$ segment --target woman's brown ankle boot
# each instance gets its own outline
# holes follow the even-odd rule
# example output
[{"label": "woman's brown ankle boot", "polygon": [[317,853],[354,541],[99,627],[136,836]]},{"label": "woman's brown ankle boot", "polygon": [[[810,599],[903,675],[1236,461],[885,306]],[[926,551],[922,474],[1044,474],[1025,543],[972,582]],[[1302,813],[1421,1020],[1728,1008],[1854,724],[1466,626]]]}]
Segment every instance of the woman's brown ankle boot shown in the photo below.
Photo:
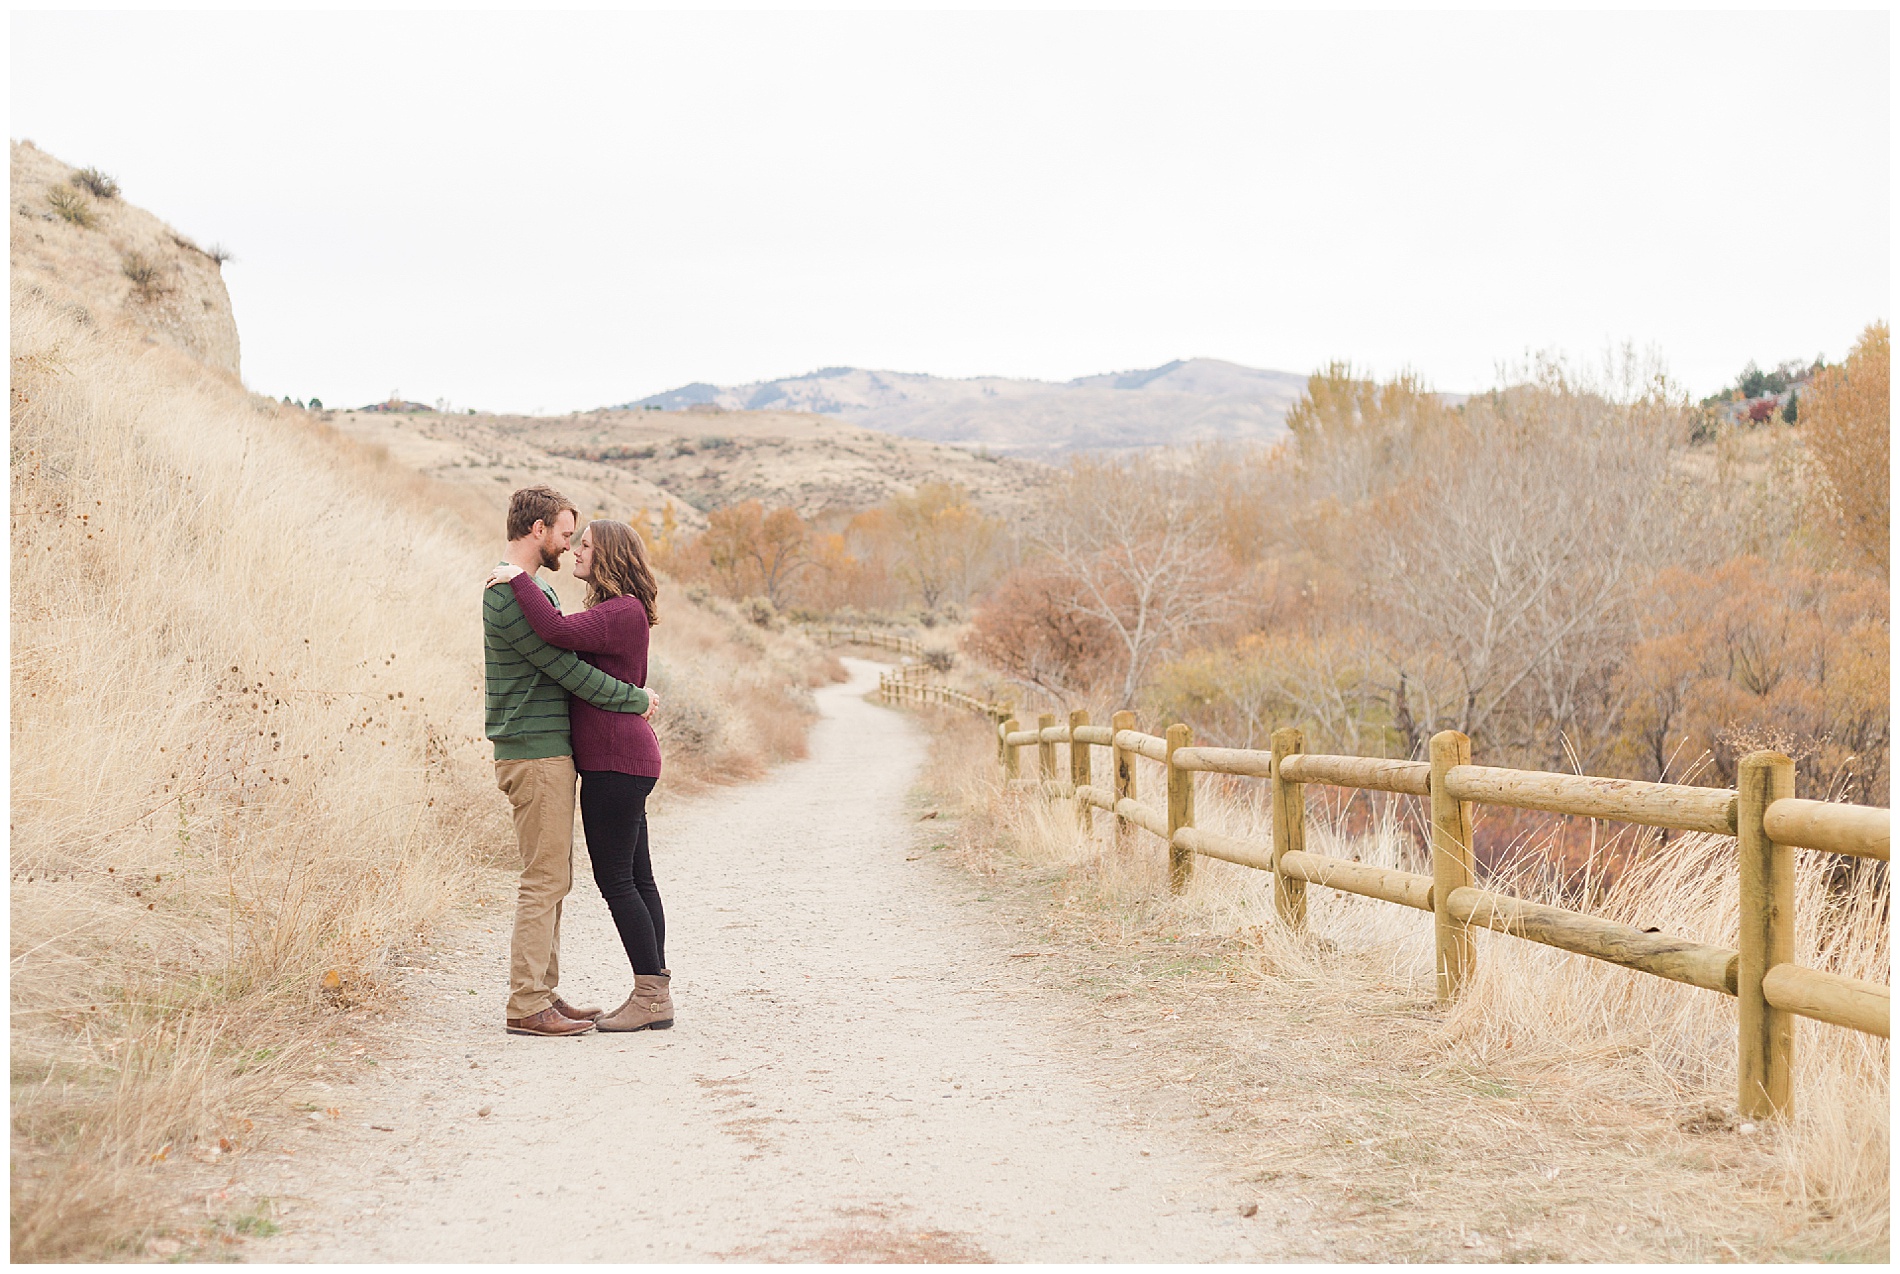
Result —
[{"label": "woman's brown ankle boot", "polygon": [[613,1012],[596,1020],[596,1030],[608,1032],[650,1029],[669,1029],[673,1024],[674,1012],[670,994],[670,973],[653,975],[636,974],[634,988],[625,1003]]}]

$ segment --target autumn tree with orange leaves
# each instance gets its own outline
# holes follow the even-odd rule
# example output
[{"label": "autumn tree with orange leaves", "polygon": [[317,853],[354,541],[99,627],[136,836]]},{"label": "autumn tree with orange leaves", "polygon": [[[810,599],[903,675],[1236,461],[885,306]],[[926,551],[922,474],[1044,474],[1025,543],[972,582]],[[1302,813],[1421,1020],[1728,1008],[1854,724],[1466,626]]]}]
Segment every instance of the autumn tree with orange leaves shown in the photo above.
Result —
[{"label": "autumn tree with orange leaves", "polygon": [[793,508],[785,507],[767,511],[759,501],[751,500],[728,508],[715,510],[708,515],[708,529],[698,544],[712,573],[723,582],[728,597],[762,595],[778,607],[786,605],[795,576],[812,563],[812,530]]},{"label": "autumn tree with orange leaves", "polygon": [[1864,563],[1884,575],[1888,569],[1890,553],[1890,331],[1885,323],[1870,324],[1842,366],[1820,372],[1801,404],[1800,418],[1807,446],[1823,476],[1823,498],[1843,540]]}]

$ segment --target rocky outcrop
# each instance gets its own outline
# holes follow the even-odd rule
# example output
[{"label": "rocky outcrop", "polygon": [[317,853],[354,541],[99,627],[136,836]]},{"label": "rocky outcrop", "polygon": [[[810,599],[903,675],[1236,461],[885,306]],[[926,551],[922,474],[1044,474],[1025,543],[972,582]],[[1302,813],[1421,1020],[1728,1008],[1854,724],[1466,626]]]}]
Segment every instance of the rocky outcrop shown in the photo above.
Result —
[{"label": "rocky outcrop", "polygon": [[75,169],[25,141],[12,143],[10,260],[14,288],[39,286],[83,308],[95,320],[119,319],[156,339],[179,347],[213,368],[239,375],[239,336],[230,300],[215,256],[152,215],[118,197],[102,198],[74,184]]}]

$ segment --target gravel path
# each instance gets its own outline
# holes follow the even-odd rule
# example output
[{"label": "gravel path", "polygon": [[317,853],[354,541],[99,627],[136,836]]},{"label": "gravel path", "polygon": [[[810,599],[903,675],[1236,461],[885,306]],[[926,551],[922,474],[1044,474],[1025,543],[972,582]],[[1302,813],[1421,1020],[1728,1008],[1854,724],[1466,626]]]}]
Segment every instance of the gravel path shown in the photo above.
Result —
[{"label": "gravel path", "polygon": [[[506,1036],[499,1025],[506,933],[475,934],[486,946],[414,975],[401,1049],[365,1078],[330,1093],[340,1112],[273,1168],[286,1233],[250,1249],[251,1260],[333,1261],[624,1260],[1220,1261],[1269,1259],[1277,1246],[1266,1215],[1244,1220],[1219,1165],[1115,1098],[1053,1003],[1012,966],[1004,935],[969,885],[925,852],[930,827],[905,807],[925,746],[905,716],[864,701],[878,665],[851,659],[852,682],[820,691],[811,760],[783,767],[763,782],[676,806],[653,822],[656,870],[667,903],[678,1025],[673,1031],[546,1040]],[[573,1002],[618,1003],[630,983],[604,908],[590,882],[578,883],[565,915],[563,988]]]}]

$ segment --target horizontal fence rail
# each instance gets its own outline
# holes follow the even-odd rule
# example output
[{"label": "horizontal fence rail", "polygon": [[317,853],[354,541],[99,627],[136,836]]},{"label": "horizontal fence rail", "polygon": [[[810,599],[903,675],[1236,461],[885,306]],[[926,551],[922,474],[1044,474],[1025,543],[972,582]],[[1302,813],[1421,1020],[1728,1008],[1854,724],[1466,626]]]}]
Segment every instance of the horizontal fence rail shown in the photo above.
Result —
[{"label": "horizontal fence rail", "polygon": [[1444,777],[1448,791],[1457,800],[1622,821],[1656,827],[1733,836],[1736,832],[1736,792],[1719,789],[1463,765],[1451,768]]},{"label": "horizontal fence rail", "polygon": [[[1733,997],[1738,1000],[1740,1108],[1749,1116],[1787,1116],[1792,1108],[1793,1015],[1890,1038],[1890,986],[1793,964],[1793,850],[1798,848],[1889,861],[1889,810],[1793,798],[1794,762],[1762,751],[1741,759],[1738,791],[1472,765],[1468,738],[1450,730],[1433,737],[1429,762],[1305,753],[1299,729],[1275,730],[1270,750],[1194,746],[1187,726],[1174,724],[1161,736],[1140,732],[1133,712],[1117,712],[1110,726],[1092,725],[1086,712],[1044,716],[1027,729],[1006,703],[992,705],[905,671],[881,678],[879,695],[886,703],[961,707],[992,719],[1006,788],[1072,801],[1085,828],[1097,809],[1113,814],[1118,839],[1134,827],[1160,838],[1168,847],[1171,889],[1187,888],[1195,856],[1207,857],[1272,873],[1276,915],[1303,930],[1309,883],[1426,912],[1434,917],[1437,993],[1442,1002],[1456,997],[1475,964],[1470,931],[1479,927]],[[1736,838],[1743,921],[1738,949],[1703,944],[1476,887],[1470,808],[1481,803]],[[1308,784],[1416,796],[1430,801],[1430,876],[1326,857],[1304,849],[1305,788]],[[1194,776],[1200,772],[1264,779],[1271,785],[1273,834],[1267,845],[1194,827]],[[1141,800],[1135,757],[1164,766],[1163,805]],[[1108,774],[1096,778],[1091,748],[1109,749]],[[1037,749],[1036,775],[1023,777],[1019,751]],[[1067,774],[1058,774],[1058,748],[1068,753]]]}]

